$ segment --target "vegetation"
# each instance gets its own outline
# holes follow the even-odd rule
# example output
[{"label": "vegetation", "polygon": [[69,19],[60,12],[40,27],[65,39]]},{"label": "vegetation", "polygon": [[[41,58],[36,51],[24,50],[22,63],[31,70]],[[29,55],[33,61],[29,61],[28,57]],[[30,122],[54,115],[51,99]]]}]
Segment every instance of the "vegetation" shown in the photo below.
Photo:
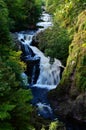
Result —
[{"label": "vegetation", "polygon": [[86,16],[86,11],[84,11],[78,16],[78,20],[76,24],[77,26],[77,30],[74,36],[74,38],[69,48],[69,56],[67,62],[66,69],[65,69],[63,77],[65,77],[62,80],[62,85],[64,81],[65,82],[68,83],[65,85],[70,86],[71,86],[70,80],[72,79],[70,78],[73,74],[73,80],[72,82],[75,87],[82,91],[86,91],[86,82],[85,75],[86,75],[85,71],[86,67],[85,68],[86,63],[86,59],[85,61],[86,55],[85,53],[86,49],[86,20],[85,22]]},{"label": "vegetation", "polygon": [[[20,30],[26,28],[32,24],[33,25],[35,25],[38,18],[40,14],[40,4],[38,0],[34,1],[22,0],[14,0],[16,1],[10,0],[0,0],[0,44],[0,130],[29,130],[31,129],[32,130],[33,128],[31,124],[31,118],[33,110],[32,106],[30,104],[30,100],[32,99],[32,95],[30,90],[26,90],[24,86],[21,85],[22,80],[21,78],[21,74],[24,70],[25,66],[20,60],[20,56],[21,52],[16,52],[14,47],[13,46],[14,43],[13,42],[10,33],[10,31],[15,31]],[[35,17],[35,9],[37,9],[36,15]]]},{"label": "vegetation", "polygon": [[6,4],[9,14],[9,27],[11,31],[15,31],[25,29],[32,27],[33,28],[35,27],[36,23],[37,22],[39,17],[41,13],[41,1],[39,0],[34,0],[36,1],[32,0],[14,0],[16,1],[10,0],[4,0]]},{"label": "vegetation", "polygon": [[[56,121],[54,121],[50,123],[48,130],[65,130],[65,128],[62,122]],[[41,130],[46,130],[44,126],[43,126]]]},{"label": "vegetation", "polygon": [[71,42],[73,38],[74,34],[75,33],[77,28],[76,25],[78,18],[77,16],[85,9],[85,0],[83,2],[80,0],[75,1],[73,0],[69,1],[71,0],[64,0],[66,1],[60,0],[47,0],[45,1],[46,5],[46,8],[48,12],[52,14],[53,20],[53,27],[52,27],[49,29],[45,30],[45,32],[39,34],[39,47],[43,52],[44,50],[45,54],[51,57],[55,57],[61,60],[64,65],[66,65],[66,63],[68,55],[68,49]]},{"label": "vegetation", "polygon": [[[79,74],[82,73],[82,69],[80,69],[81,67],[82,66],[85,68],[84,66],[85,65],[81,65],[81,61],[85,63],[85,43],[86,37],[85,38],[86,22],[86,9],[85,11],[86,0],[83,1],[83,2],[80,0],[73,1],[75,0],[64,0],[66,1],[60,0],[46,0],[46,7],[47,11],[53,15],[53,27],[51,27],[43,32],[42,31],[39,35],[39,46],[41,50],[45,52],[45,54],[51,57],[55,57],[61,60],[64,65],[66,65],[66,69],[65,69],[61,83],[62,86],[70,86],[71,82],[71,78],[70,78],[73,72],[77,73],[74,79],[75,84],[74,85],[78,87],[76,88],[80,88],[85,90],[85,77],[81,75],[85,75],[85,73],[83,74]],[[82,83],[79,82],[82,80]],[[68,53],[69,54],[69,58],[68,55]],[[82,85],[83,83],[84,85],[84,86]],[[67,66],[66,64],[67,61]],[[72,44],[71,42],[72,40]],[[83,45],[83,49],[82,47]],[[82,61],[83,59],[84,61]],[[68,57],[68,60],[67,58]]]},{"label": "vegetation", "polygon": [[38,35],[39,43],[39,47],[46,55],[51,57],[52,58],[56,58],[60,60],[61,60],[61,61],[65,66],[66,64],[66,60],[68,56],[68,49],[70,41],[69,35],[66,29],[64,28],[59,27],[56,23],[52,28],[48,29],[43,32],[42,32]]},{"label": "vegetation", "polygon": [[[86,7],[85,9],[86,4],[86,0],[75,0],[77,1],[71,0],[58,0],[50,1],[52,0],[48,0],[46,1],[46,5],[47,11],[49,11],[53,15],[54,21],[53,19],[54,25],[60,25],[56,27],[59,28],[59,33],[62,28],[62,30],[66,29],[69,39],[70,39],[67,45],[69,48],[69,55],[66,61],[66,66],[63,73],[61,81],[57,88],[49,93],[49,98],[52,104],[52,106],[56,108],[55,104],[57,103],[58,104],[58,108],[56,111],[56,113],[62,116],[67,117],[65,116],[71,117],[83,122],[86,120],[86,115],[85,117],[86,109],[86,66]],[[54,29],[49,37],[48,35],[48,38],[52,37],[54,31]],[[60,37],[59,41],[62,41],[63,37]],[[66,38],[66,32],[64,35],[64,38]],[[51,45],[49,49],[52,50],[52,49]],[[55,53],[57,49],[58,48],[56,48]],[[51,43],[48,44],[52,45]],[[53,38],[56,39],[56,38],[57,37]],[[64,55],[63,56],[65,59]]]},{"label": "vegetation", "polygon": [[[68,94],[71,98],[71,102],[76,99],[76,104],[80,105],[80,97],[78,97],[79,93],[81,92],[85,93],[86,91],[86,35],[86,12],[85,8],[86,4],[86,0],[52,0],[42,0],[44,1],[38,0],[0,0],[0,56],[0,130],[32,130],[35,125],[37,126],[38,121],[34,123],[34,119],[31,117],[34,110],[30,104],[30,101],[32,97],[31,91],[26,89],[21,83],[22,81],[21,77],[21,73],[24,71],[25,65],[24,63],[20,61],[20,56],[21,52],[16,52],[15,47],[14,49],[12,38],[10,32],[22,30],[24,29],[35,28],[37,22],[41,13],[41,4],[45,2],[47,11],[52,14],[53,20],[53,27],[50,28],[39,34],[39,48],[47,55],[51,57],[55,57],[61,60],[64,65],[66,65],[61,82],[59,85],[58,92],[54,90],[55,93],[51,94],[56,99],[58,93],[63,94]],[[63,129],[63,125],[57,122],[53,122],[49,125],[48,125],[47,129],[52,130],[59,129],[57,130]],[[84,114],[79,116],[86,120],[86,117],[83,117]],[[86,110],[86,105],[83,106],[83,110]],[[46,126],[43,126],[42,130],[46,129]],[[85,96],[81,95],[82,101]],[[39,123],[41,129],[42,124]],[[66,102],[67,104],[70,103]],[[85,99],[84,102],[85,105]],[[66,106],[65,109],[66,111]],[[77,109],[78,111],[78,106]]]}]

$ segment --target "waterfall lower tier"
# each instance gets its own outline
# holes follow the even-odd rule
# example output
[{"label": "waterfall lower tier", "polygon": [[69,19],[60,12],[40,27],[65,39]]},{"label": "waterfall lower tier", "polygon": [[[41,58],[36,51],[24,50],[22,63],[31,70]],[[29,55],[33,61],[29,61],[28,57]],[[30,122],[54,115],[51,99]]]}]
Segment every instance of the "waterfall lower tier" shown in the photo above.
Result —
[{"label": "waterfall lower tier", "polygon": [[49,57],[45,57],[43,53],[37,48],[32,46],[29,47],[33,50],[34,54],[36,54],[37,57],[40,57],[40,73],[39,77],[37,81],[37,84],[48,85],[58,85],[58,84],[60,80],[60,67],[62,66],[60,61],[56,59],[55,58],[53,64],[50,64],[50,58]]}]

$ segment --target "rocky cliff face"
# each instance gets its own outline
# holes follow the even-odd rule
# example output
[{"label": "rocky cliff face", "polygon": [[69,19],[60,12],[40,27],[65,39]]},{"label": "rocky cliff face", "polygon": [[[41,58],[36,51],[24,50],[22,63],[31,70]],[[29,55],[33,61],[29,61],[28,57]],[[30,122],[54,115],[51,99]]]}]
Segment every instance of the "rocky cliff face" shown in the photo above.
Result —
[{"label": "rocky cliff face", "polygon": [[61,115],[65,117],[69,116],[81,121],[86,122],[86,10],[85,10],[78,16],[78,20],[76,24],[76,29],[73,40],[69,47],[69,55],[67,61],[66,67],[63,73],[62,79],[58,87],[54,90],[49,93],[49,98],[54,109],[57,115]]}]

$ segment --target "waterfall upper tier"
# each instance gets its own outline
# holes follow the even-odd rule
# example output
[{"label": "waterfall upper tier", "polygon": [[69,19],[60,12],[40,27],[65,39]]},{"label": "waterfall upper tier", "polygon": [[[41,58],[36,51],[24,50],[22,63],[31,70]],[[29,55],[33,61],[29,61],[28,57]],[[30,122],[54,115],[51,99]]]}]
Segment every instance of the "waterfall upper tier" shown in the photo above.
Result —
[{"label": "waterfall upper tier", "polygon": [[39,28],[38,32],[43,31],[43,30],[48,28],[49,27],[53,26],[52,21],[52,16],[44,12],[43,12],[40,18],[40,22],[37,23],[37,27],[38,26],[42,28]]}]

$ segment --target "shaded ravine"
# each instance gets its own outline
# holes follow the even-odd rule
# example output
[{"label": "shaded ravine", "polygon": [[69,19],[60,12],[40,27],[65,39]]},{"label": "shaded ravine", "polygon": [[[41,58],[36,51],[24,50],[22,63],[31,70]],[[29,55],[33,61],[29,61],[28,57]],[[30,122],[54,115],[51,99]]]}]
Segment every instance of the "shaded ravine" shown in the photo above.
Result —
[{"label": "shaded ravine", "polygon": [[[33,96],[32,104],[36,106],[38,111],[38,115],[43,117],[45,118],[52,119],[52,120],[56,118],[51,107],[50,106],[49,102],[47,98],[47,93],[51,90],[55,88],[59,83],[60,82],[61,68],[63,68],[63,67],[60,61],[56,59],[54,59],[54,61],[51,65],[50,61],[50,58],[45,56],[38,48],[32,45],[33,37],[37,35],[40,31],[42,31],[47,28],[51,26],[52,26],[51,18],[52,17],[45,13],[44,12],[41,18],[44,22],[41,22],[37,23],[37,26],[43,26],[43,28],[39,28],[38,30],[31,30],[19,32],[17,35],[18,35],[18,39],[20,43],[22,52],[21,59],[23,61],[27,64],[27,70],[22,75],[23,78],[25,78],[26,86],[31,89]],[[66,129],[67,130],[84,130],[84,128],[80,125],[79,124],[72,121],[73,122],[66,120],[68,121],[63,121],[65,123]],[[62,121],[62,118],[61,120],[59,116],[58,119]]]}]

